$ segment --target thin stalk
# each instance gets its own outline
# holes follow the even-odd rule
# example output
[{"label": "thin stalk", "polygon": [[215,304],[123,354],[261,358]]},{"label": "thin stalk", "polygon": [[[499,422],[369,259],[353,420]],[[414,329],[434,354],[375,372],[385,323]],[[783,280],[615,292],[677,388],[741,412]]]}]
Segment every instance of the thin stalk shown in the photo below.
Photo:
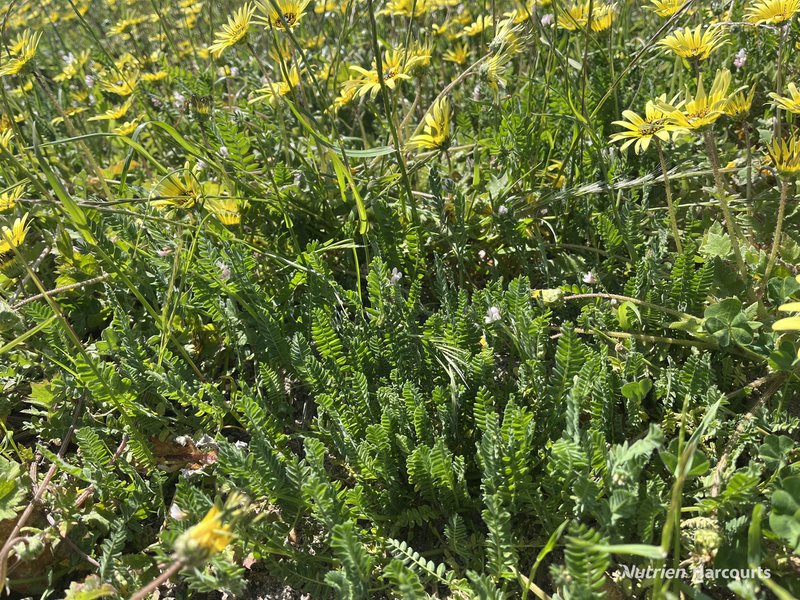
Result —
[{"label": "thin stalk", "polygon": [[762,293],[766,288],[770,275],[776,261],[780,246],[780,241],[788,196],[789,184],[787,180],[781,177],[781,189],[779,206],[775,231],[773,238],[772,247],[762,282]]},{"label": "thin stalk", "polygon": [[668,206],[671,229],[676,245],[677,252],[681,255],[683,251],[677,220],[676,209],[673,202],[671,187],[669,179],[667,165],[664,153],[661,145],[659,139],[654,139],[659,158],[663,178],[665,187],[665,192]]},{"label": "thin stalk", "polygon": [[752,151],[750,129],[746,120],[743,124],[746,148],[747,171],[746,172],[746,196],[748,213],[752,214],[753,185],[752,178]]},{"label": "thin stalk", "polygon": [[[682,493],[686,478],[688,463],[694,452],[694,448],[689,451],[684,447],[685,427],[686,415],[688,410],[689,396],[687,395],[684,400],[681,416],[677,453],[678,461],[674,482],[671,490],[670,499],[664,526],[662,530],[661,547],[666,558],[671,548],[673,553],[673,565],[677,568],[680,563],[680,532],[682,497]],[[665,585],[663,578],[664,569],[657,569],[652,594],[652,598],[661,598],[665,592],[669,590],[672,580],[668,580]],[[662,559],[660,563],[662,567],[667,559]],[[666,586],[666,590],[661,589]]]},{"label": "thin stalk", "polygon": [[160,575],[140,589],[132,595],[129,600],[143,600],[165,583],[173,576],[183,569],[185,563],[181,560],[177,560],[164,571]]},{"label": "thin stalk", "polygon": [[626,296],[608,293],[585,293],[565,296],[561,298],[563,302],[582,299],[596,299],[615,300],[619,302],[629,302],[653,310],[674,316],[680,319],[687,319],[697,318],[692,315],[668,307],[662,306],[633,297]]},{"label": "thin stalk", "polygon": [[[395,148],[394,153],[401,174],[405,195],[411,210],[412,222],[416,225],[420,224],[416,206],[414,201],[410,182],[400,147],[398,135],[389,101],[389,94],[384,79],[382,61],[377,35],[377,27],[373,4],[373,0],[368,0],[368,10],[369,14],[372,46],[375,57],[376,67],[381,93],[386,118]],[[405,216],[406,207],[405,202],[401,200],[401,207]]]},{"label": "thin stalk", "polygon": [[[789,28],[788,25],[783,27],[780,36],[778,47],[776,70],[776,90],[780,93],[782,89],[782,67],[784,47],[786,40],[786,35]],[[776,107],[775,115],[774,128],[773,134],[776,139],[780,139],[781,135],[781,111],[780,107]]]},{"label": "thin stalk", "polygon": [[751,302],[758,302],[754,291],[750,285],[748,271],[741,252],[742,240],[726,198],[726,192],[720,166],[715,137],[711,128],[707,128],[703,133],[707,154],[711,165],[717,191],[717,198],[722,211],[738,270],[745,286],[746,292]]}]

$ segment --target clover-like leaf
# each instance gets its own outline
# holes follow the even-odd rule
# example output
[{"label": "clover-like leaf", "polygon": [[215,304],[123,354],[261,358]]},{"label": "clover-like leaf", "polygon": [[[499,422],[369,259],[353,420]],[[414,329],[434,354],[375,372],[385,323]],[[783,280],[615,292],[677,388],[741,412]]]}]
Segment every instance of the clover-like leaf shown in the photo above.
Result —
[{"label": "clover-like leaf", "polygon": [[17,509],[21,508],[26,492],[25,488],[22,484],[21,475],[21,468],[19,464],[13,461],[0,457],[0,520],[10,519],[16,516]]},{"label": "clover-like leaf", "polygon": [[787,463],[787,458],[794,446],[794,441],[790,437],[783,435],[769,435],[758,449],[759,456],[769,468],[778,469]]},{"label": "clover-like leaf", "polygon": [[741,301],[736,298],[729,298],[706,308],[704,328],[716,338],[721,347],[727,347],[733,342],[740,345],[750,344],[753,340],[753,329],[749,320],[743,311]]},{"label": "clover-like leaf", "polygon": [[792,476],[783,480],[780,487],[772,493],[772,508],[769,518],[770,527],[774,533],[786,541],[795,554],[800,553],[800,476]]},{"label": "clover-like leaf", "polygon": [[774,304],[780,304],[785,302],[800,290],[800,283],[793,277],[776,277],[770,279],[767,287],[769,300]]},{"label": "clover-like leaf", "polygon": [[797,350],[791,340],[783,338],[776,346],[769,356],[769,365],[773,370],[786,372],[791,370],[797,357]]},{"label": "clover-like leaf", "polygon": [[652,381],[648,379],[643,379],[637,382],[629,382],[622,386],[621,392],[625,398],[632,400],[638,403],[642,402],[652,388]]}]

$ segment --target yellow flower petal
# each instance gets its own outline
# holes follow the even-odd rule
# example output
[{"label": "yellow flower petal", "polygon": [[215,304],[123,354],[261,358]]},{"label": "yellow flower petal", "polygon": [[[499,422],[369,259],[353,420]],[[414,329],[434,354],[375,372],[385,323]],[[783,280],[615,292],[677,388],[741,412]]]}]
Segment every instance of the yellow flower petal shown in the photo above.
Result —
[{"label": "yellow flower petal", "polygon": [[772,328],[774,331],[800,331],[800,316],[794,316],[782,319],[781,319],[773,323]]}]

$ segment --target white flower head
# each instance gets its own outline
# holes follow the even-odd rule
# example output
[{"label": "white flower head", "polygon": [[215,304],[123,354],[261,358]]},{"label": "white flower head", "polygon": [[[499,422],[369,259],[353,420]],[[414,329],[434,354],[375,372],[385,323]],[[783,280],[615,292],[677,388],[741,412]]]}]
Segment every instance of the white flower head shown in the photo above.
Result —
[{"label": "white flower head", "polygon": [[400,282],[404,274],[395,267],[392,270],[389,281],[390,285],[395,285]]},{"label": "white flower head", "polygon": [[592,271],[589,271],[583,276],[582,281],[585,283],[591,285],[597,283],[597,280],[595,276]]},{"label": "white flower head", "polygon": [[177,521],[183,520],[187,515],[178,505],[173,502],[169,509],[169,513],[170,517]]},{"label": "white flower head", "polygon": [[499,308],[495,307],[496,306],[491,306],[487,311],[486,316],[485,314],[484,320],[485,324],[490,324],[495,322],[501,319],[501,314]]},{"label": "white flower head", "polygon": [[745,49],[741,48],[736,54],[734,60],[734,66],[738,69],[743,68],[747,60],[747,53]]}]

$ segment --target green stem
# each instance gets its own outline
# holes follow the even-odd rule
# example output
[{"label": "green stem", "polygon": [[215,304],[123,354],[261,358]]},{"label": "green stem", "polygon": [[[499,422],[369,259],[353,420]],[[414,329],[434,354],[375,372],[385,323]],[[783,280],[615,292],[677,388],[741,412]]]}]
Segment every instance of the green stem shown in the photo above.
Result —
[{"label": "green stem", "polygon": [[746,148],[747,171],[746,196],[748,212],[751,214],[752,210],[753,186],[752,177],[752,153],[751,138],[749,129],[749,125],[745,120],[743,124]]},{"label": "green stem", "polygon": [[757,297],[750,284],[748,271],[741,252],[742,241],[728,203],[720,166],[715,137],[711,128],[707,128],[703,133],[706,148],[717,190],[717,198],[722,211],[737,266],[750,302],[757,302]]},{"label": "green stem", "polygon": [[[670,499],[664,526],[662,530],[661,547],[666,558],[671,548],[673,553],[673,565],[677,568],[680,563],[680,533],[682,498],[682,493],[686,478],[686,471],[689,460],[693,453],[694,449],[690,452],[684,447],[685,425],[688,406],[690,398],[687,394],[684,400],[681,416],[678,444],[678,462],[673,485],[671,490]],[[662,598],[669,589],[672,580],[667,581],[666,586],[663,577],[663,569],[666,559],[662,559],[658,565],[663,568],[658,569],[653,586],[652,598]]]},{"label": "green stem", "polygon": [[766,289],[770,275],[776,261],[780,246],[780,241],[788,196],[789,184],[785,178],[781,178],[781,189],[779,206],[775,231],[773,237],[772,248],[765,271],[762,283],[762,291]]},{"label": "green stem", "polygon": [[[419,225],[419,219],[405,163],[401,151],[398,135],[389,101],[389,92],[384,79],[381,55],[377,35],[377,28],[373,4],[373,0],[368,0],[368,9],[370,21],[371,37],[373,52],[375,56],[376,69],[380,86],[385,115],[395,148],[394,152],[400,171],[406,198],[411,210],[412,220],[415,225]],[[401,205],[405,218],[406,203],[401,201]]]},{"label": "green stem", "polygon": [[665,189],[666,198],[668,206],[671,229],[676,244],[676,248],[679,254],[683,252],[677,220],[676,209],[673,202],[670,182],[668,174],[667,165],[663,150],[659,140],[655,138],[655,142],[658,153]]}]

